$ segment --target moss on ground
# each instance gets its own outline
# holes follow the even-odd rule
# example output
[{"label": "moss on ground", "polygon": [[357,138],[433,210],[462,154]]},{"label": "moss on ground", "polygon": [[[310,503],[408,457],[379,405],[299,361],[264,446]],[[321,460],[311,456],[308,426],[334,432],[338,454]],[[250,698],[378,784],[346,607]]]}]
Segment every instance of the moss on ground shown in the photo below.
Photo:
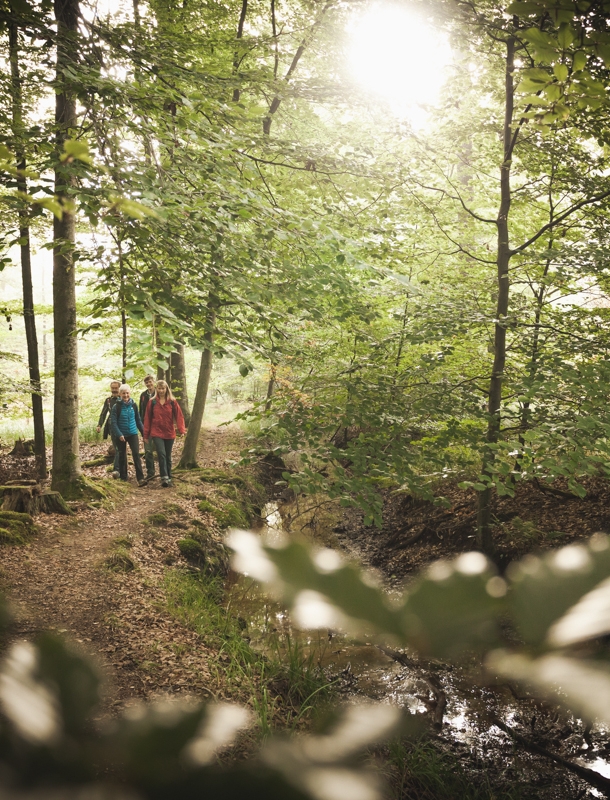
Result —
[{"label": "moss on ground", "polygon": [[208,575],[226,575],[229,570],[229,554],[227,548],[213,537],[211,533],[201,528],[196,528],[191,531],[190,535],[178,541],[177,546],[182,556],[190,563],[196,566],[204,573]]},{"label": "moss on ground", "polygon": [[113,540],[112,545],[118,548],[129,548],[133,547],[133,539],[132,535],[128,534],[124,535],[118,537]]},{"label": "moss on ground", "polygon": [[230,527],[238,527],[245,528],[249,526],[251,519],[250,514],[245,504],[238,505],[233,503],[228,503],[216,512],[215,515],[219,525],[222,529]]},{"label": "moss on ground", "polygon": [[81,475],[77,480],[71,481],[69,485],[63,489],[61,493],[64,500],[103,500],[107,499],[108,495],[101,481],[91,478],[87,476]]},{"label": "moss on ground", "polygon": [[183,507],[176,503],[171,503],[165,504],[164,509],[164,513],[168,515],[176,514],[175,515],[183,516],[187,513]]},{"label": "moss on ground", "polygon": [[30,514],[12,511],[4,511],[0,510],[0,544],[9,545],[22,545],[27,543],[38,530]]},{"label": "moss on ground", "polygon": [[215,505],[213,505],[210,501],[206,499],[202,499],[197,506],[199,511],[206,513],[210,513],[215,514],[218,509]]},{"label": "moss on ground", "polygon": [[167,525],[169,520],[166,514],[160,512],[156,512],[149,515],[144,521],[149,525],[155,527],[163,527]]},{"label": "moss on ground", "polygon": [[199,478],[202,482],[209,483],[234,484],[234,485],[244,489],[248,488],[248,481],[243,477],[232,472],[215,468],[204,468],[199,471]]}]

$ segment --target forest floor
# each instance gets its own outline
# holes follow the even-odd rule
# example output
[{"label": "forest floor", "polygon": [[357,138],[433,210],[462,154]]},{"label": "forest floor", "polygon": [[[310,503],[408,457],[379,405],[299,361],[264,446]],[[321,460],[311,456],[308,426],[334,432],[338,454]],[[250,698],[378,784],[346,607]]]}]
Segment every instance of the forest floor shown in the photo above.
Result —
[{"label": "forest floor", "polygon": [[[133,482],[104,481],[110,497],[99,509],[83,503],[75,516],[41,515],[35,519],[40,531],[28,547],[3,547],[0,568],[0,589],[10,600],[14,615],[8,641],[49,629],[66,634],[96,660],[106,681],[101,716],[113,715],[134,702],[160,697],[248,699],[227,680],[230,654],[216,637],[206,637],[170,606],[167,578],[173,569],[187,575],[189,567],[176,543],[198,522],[214,529],[215,521],[200,508],[201,497],[213,497],[213,487],[189,484],[186,476],[175,475],[172,488],[161,489],[158,479],[141,489]],[[324,539],[379,570],[394,586],[434,559],[451,556],[472,548],[475,494],[451,486],[443,492],[450,506],[416,502],[408,497],[387,495],[383,529],[364,527],[361,513],[351,508],[326,517],[325,523],[334,526]],[[480,794],[446,794],[442,788],[436,793],[401,773],[396,797],[436,799],[454,797],[569,798],[602,796],[546,758],[518,751],[505,735],[482,736],[475,748],[447,724],[432,750],[424,753],[436,773],[445,769],[446,783],[459,766],[472,786],[483,782],[490,790]],[[496,538],[505,561],[536,549],[559,546],[610,526],[610,488],[603,481],[589,480],[586,499],[570,498],[562,485],[545,492],[534,486],[518,487],[516,498],[501,498],[496,507]],[[532,740],[567,759],[584,757],[582,725],[534,702],[510,709]],[[471,685],[457,671],[437,672],[457,712],[466,697],[473,721],[469,737],[490,729],[485,716],[491,711],[502,716],[508,702],[492,690]],[[205,429],[199,453],[200,466],[230,471],[242,445],[240,433],[230,427]],[[34,460],[0,458],[0,473],[10,470],[12,478],[25,478]],[[81,445],[83,461],[105,454],[106,445]],[[127,571],[115,571],[107,565],[119,551],[132,563]],[[597,757],[610,756],[603,732],[592,733]],[[91,477],[106,478],[106,465],[84,468]],[[358,674],[348,675],[349,681],[347,696],[358,694]],[[413,752],[401,753],[397,760],[414,768]],[[309,532],[317,530],[316,519],[308,518]],[[177,442],[174,463],[178,462],[181,443]],[[399,774],[395,758],[389,774]],[[160,513],[167,517],[161,525],[154,519]],[[409,682],[407,673],[394,678]],[[508,789],[496,794],[494,786]]]},{"label": "forest floor", "polygon": [[[169,566],[184,561],[175,543],[185,535],[189,518],[201,518],[195,497],[181,497],[181,480],[175,477],[172,488],[161,488],[158,478],[140,489],[132,477],[129,483],[108,482],[113,502],[99,508],[81,507],[75,516],[40,515],[35,519],[40,532],[29,546],[3,548],[0,572],[1,589],[10,600],[14,617],[9,639],[31,637],[44,629],[65,633],[96,659],[106,680],[102,713],[111,713],[134,701],[161,695],[222,697],[222,688],[211,679],[208,663],[218,654],[195,632],[168,611],[163,578]],[[238,457],[239,445],[229,428],[213,428],[202,436],[200,454],[201,466],[225,468],[227,461]],[[104,562],[118,548],[127,550],[134,567],[125,572],[108,569]],[[83,461],[106,453],[105,445],[82,445]],[[167,527],[151,526],[150,516],[168,510],[172,511]],[[84,470],[85,474],[98,477],[106,476],[105,465]],[[179,460],[180,441],[175,448],[174,464]]]}]

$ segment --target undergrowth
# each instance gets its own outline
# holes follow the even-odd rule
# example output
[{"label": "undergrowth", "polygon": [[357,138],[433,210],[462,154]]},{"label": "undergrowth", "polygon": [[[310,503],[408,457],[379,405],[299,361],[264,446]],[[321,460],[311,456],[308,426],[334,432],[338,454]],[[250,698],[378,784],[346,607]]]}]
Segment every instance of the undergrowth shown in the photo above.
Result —
[{"label": "undergrowth", "polygon": [[226,590],[222,577],[186,573],[172,569],[166,574],[165,585],[168,610],[186,625],[196,631],[217,654],[208,663],[214,688],[221,689],[223,696],[249,704],[255,712],[261,736],[266,737],[275,729],[300,728],[309,723],[327,704],[332,693],[332,686],[319,666],[314,654],[305,652],[301,643],[290,634],[271,636],[266,654],[259,653],[250,646],[247,631],[248,625]]}]

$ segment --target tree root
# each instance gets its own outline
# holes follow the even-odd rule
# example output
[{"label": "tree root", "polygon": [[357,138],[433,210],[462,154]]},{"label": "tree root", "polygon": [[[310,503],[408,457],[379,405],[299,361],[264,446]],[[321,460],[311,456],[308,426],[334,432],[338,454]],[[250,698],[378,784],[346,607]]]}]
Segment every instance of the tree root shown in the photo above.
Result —
[{"label": "tree root", "polygon": [[491,716],[491,722],[512,738],[516,742],[529,751],[545,757],[564,767],[568,770],[585,780],[593,786],[605,792],[606,796],[610,798],[610,779],[606,778],[599,773],[595,771],[575,763],[559,755],[554,753],[543,746],[529,740],[507,725],[495,716]]}]

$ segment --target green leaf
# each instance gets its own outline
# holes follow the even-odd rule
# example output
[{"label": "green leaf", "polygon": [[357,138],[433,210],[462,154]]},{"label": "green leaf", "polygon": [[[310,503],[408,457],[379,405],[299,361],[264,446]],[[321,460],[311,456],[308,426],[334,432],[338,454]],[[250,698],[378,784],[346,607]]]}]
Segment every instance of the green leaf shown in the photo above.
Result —
[{"label": "green leaf", "polygon": [[538,3],[532,2],[513,2],[506,8],[506,12],[509,14],[521,17],[534,16],[541,14],[544,10]]},{"label": "green leaf", "polygon": [[118,210],[135,219],[142,220],[149,217],[160,219],[159,214],[153,209],[139,202],[122,197],[118,198],[115,198],[111,208]]},{"label": "green leaf", "polygon": [[572,27],[565,22],[561,22],[560,28],[557,36],[559,44],[564,50],[568,48],[574,41],[576,37],[576,34]]},{"label": "green leaf", "polygon": [[597,53],[602,59],[606,67],[610,67],[610,44],[597,44]]},{"label": "green leaf", "polygon": [[553,69],[555,75],[557,79],[561,82],[563,82],[567,80],[569,73],[568,67],[564,64],[556,64]]},{"label": "green leaf", "polygon": [[248,366],[244,364],[240,364],[239,367],[239,371],[241,376],[245,378],[249,374],[249,370]]},{"label": "green leaf", "polygon": [[452,562],[441,561],[434,563],[428,571],[407,594],[403,611],[404,627],[410,645],[414,646],[421,652],[443,658],[457,658],[466,651],[489,649],[498,638],[496,619],[502,597],[506,589],[503,579],[494,576],[494,572],[488,561],[481,553],[472,552],[463,554]]},{"label": "green leaf", "polygon": [[354,565],[343,561],[336,551],[314,549],[303,541],[283,540],[275,547],[264,545],[259,536],[243,531],[234,531],[227,540],[227,544],[235,551],[234,568],[273,586],[291,606],[297,623],[305,628],[328,627],[341,622],[358,628],[363,623],[372,624],[379,631],[403,638],[403,625],[399,609],[390,607],[388,599],[383,591],[371,583],[371,579]]},{"label": "green leaf", "polygon": [[584,595],[610,576],[610,541],[607,536],[599,534],[592,538],[588,544],[571,545],[542,557],[530,556],[508,570],[512,585],[508,597],[508,602],[519,631],[527,644],[535,646],[542,645],[552,624],[558,620]]},{"label": "green leaf", "polygon": [[62,164],[76,159],[88,164],[92,164],[93,160],[89,153],[88,143],[73,139],[71,140],[67,140],[64,144],[64,151],[60,158]]},{"label": "green leaf", "polygon": [[547,640],[552,647],[564,647],[606,635],[610,632],[610,579],[606,579],[585,595],[558,620],[549,629]]},{"label": "green leaf", "polygon": [[576,51],[573,56],[573,65],[572,67],[574,72],[578,72],[584,69],[587,63],[587,54],[583,51]]},{"label": "green leaf", "polygon": [[48,198],[37,200],[35,201],[37,205],[50,211],[57,219],[61,220],[63,216],[63,208],[59,202],[54,199]]},{"label": "green leaf", "polygon": [[298,625],[305,628],[342,626],[356,630],[372,625],[377,632],[387,634],[429,655],[444,657],[457,657],[465,651],[489,648],[497,639],[496,618],[505,588],[503,580],[495,577],[487,559],[481,553],[465,553],[453,562],[436,562],[404,597],[402,603],[390,604],[385,592],[371,583],[371,578],[354,565],[344,562],[335,551],[314,549],[304,542],[285,540],[273,547],[264,545],[257,535],[236,530],[226,542],[235,550],[234,568],[272,585],[289,605]]}]

